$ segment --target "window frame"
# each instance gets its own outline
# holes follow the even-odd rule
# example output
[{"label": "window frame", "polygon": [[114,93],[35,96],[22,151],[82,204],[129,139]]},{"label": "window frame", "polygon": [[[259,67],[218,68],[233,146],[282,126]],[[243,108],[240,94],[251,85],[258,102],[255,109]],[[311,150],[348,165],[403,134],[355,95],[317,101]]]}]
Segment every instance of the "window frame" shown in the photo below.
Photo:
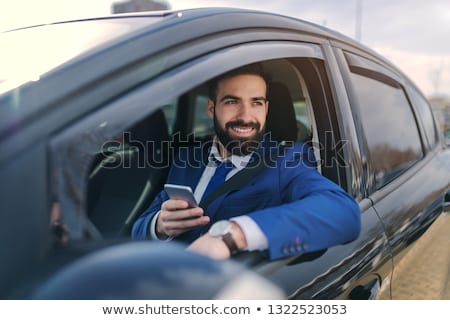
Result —
[{"label": "window frame", "polygon": [[[75,241],[90,238],[96,239],[102,237],[89,220],[84,205],[86,201],[86,183],[88,175],[89,162],[93,160],[93,152],[98,149],[105,140],[114,136],[120,131],[130,127],[162,106],[170,103],[173,98],[180,96],[202,83],[224,72],[249,63],[273,59],[304,57],[325,60],[320,45],[306,42],[266,41],[238,45],[218,50],[191,60],[156,77],[101,107],[84,118],[52,137],[50,144],[50,154],[53,174],[56,182],[50,186],[51,192],[59,199],[63,218],[71,231],[71,236]],[[86,137],[90,137],[89,144],[85,143]],[[69,191],[75,189],[79,191],[74,194]]]},{"label": "window frame", "polygon": [[[359,142],[363,157],[363,162],[364,178],[366,181],[366,197],[374,193],[385,188],[418,164],[426,157],[426,138],[424,135],[422,124],[418,118],[417,111],[413,105],[408,89],[408,85],[403,76],[391,67],[369,55],[346,49],[342,50],[343,63],[345,63],[346,69],[344,76],[349,99],[351,100],[352,111],[355,118],[355,126],[359,135]],[[411,164],[395,173],[394,177],[382,185],[378,186],[372,166],[371,158],[365,130],[362,125],[361,116],[361,110],[359,106],[359,99],[356,93],[356,90],[352,82],[352,73],[380,82],[398,89],[402,91],[410,109],[415,122],[421,148],[422,155]]]},{"label": "window frame", "polygon": [[[407,93],[410,98],[410,102],[414,112],[417,114],[417,121],[419,122],[420,132],[422,136],[422,140],[425,154],[429,153],[436,148],[439,144],[439,130],[437,126],[437,122],[434,113],[428,100],[423,94],[420,90],[410,83],[406,83],[405,89]],[[418,105],[420,103],[415,99],[415,95],[419,98],[423,99],[425,103],[429,113],[432,119],[433,124],[434,144],[431,143],[429,135],[421,116],[421,112]]]}]

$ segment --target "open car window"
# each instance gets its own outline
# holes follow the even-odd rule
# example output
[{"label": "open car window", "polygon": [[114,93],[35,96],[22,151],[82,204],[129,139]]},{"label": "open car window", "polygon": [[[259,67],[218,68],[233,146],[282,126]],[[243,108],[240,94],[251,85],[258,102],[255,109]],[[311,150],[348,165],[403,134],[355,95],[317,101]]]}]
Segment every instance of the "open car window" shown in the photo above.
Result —
[{"label": "open car window", "polygon": [[[158,81],[144,85],[132,94],[113,102],[57,136],[52,142],[54,184],[51,186],[55,199],[60,203],[63,220],[67,222],[75,239],[94,238],[128,236],[133,223],[162,188],[170,166],[171,160],[176,152],[176,142],[184,141],[189,142],[190,138],[205,139],[212,135],[212,122],[206,114],[207,97],[205,87],[206,82],[221,73],[239,66],[222,57],[229,64],[216,62],[213,66],[220,66],[225,69],[211,69],[208,59],[191,69],[182,69],[161,76]],[[255,60],[262,63],[269,77],[269,99],[274,115],[281,116],[278,120],[279,139],[309,143],[314,147],[319,169],[323,174],[336,182],[345,184],[333,160],[336,156],[326,150],[326,133],[333,129],[334,120],[329,118],[330,96],[326,97],[322,93],[329,92],[329,87],[323,88],[323,83],[328,83],[322,58],[319,49],[312,50],[309,44],[304,47],[290,45],[284,54],[295,58],[280,58],[268,60]],[[292,111],[292,116],[287,117],[281,112],[283,108]],[[199,78],[192,82],[192,73]],[[340,137],[337,131],[332,139]],[[279,54],[280,50],[274,50],[274,55]],[[75,194],[69,190],[78,190]]]}]

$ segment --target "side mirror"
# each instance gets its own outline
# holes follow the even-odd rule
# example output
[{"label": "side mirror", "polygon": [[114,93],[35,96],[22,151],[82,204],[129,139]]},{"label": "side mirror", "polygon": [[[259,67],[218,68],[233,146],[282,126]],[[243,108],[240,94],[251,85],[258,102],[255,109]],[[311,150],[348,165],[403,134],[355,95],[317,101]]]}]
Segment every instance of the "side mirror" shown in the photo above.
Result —
[{"label": "side mirror", "polygon": [[450,214],[450,190],[448,190],[445,196],[443,208],[444,211]]}]

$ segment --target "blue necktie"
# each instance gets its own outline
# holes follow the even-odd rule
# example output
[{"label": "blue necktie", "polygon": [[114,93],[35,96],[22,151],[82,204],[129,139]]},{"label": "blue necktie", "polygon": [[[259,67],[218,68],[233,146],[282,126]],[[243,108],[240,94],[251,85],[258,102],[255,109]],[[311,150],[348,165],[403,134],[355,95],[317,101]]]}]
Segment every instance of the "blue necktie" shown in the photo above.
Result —
[{"label": "blue necktie", "polygon": [[223,161],[216,169],[213,176],[212,177],[208,184],[204,193],[202,197],[202,199],[209,195],[212,192],[219,186],[224,183],[227,175],[234,167],[230,161]]}]

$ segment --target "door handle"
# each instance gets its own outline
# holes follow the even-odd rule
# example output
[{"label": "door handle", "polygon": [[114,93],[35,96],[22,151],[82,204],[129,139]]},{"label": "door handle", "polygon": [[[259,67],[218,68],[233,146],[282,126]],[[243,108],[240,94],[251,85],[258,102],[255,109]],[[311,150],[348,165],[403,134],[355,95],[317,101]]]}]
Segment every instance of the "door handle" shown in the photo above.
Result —
[{"label": "door handle", "polygon": [[366,284],[364,285],[359,285],[354,288],[349,294],[348,298],[351,300],[374,300],[376,297],[380,289],[380,281],[378,278],[372,280]]},{"label": "door handle", "polygon": [[448,190],[445,196],[444,201],[443,207],[443,211],[447,211],[447,213],[450,213],[450,190]]}]

